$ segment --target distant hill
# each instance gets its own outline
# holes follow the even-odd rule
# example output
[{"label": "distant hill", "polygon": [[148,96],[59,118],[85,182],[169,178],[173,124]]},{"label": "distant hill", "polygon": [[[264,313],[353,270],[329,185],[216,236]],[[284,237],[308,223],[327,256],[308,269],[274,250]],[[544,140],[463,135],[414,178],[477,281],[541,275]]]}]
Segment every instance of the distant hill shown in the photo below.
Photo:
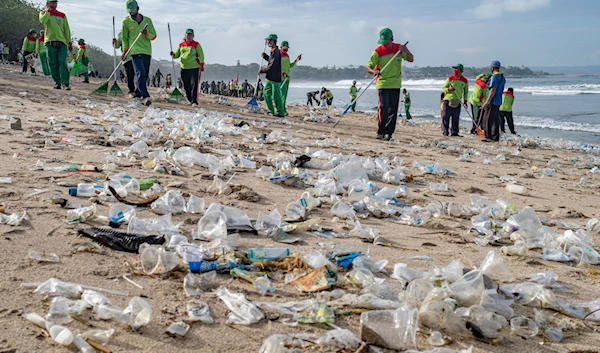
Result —
[{"label": "distant hill", "polygon": [[538,67],[532,67],[532,69],[545,71],[551,74],[579,75],[600,75],[600,66],[559,66],[553,67],[542,66]]}]

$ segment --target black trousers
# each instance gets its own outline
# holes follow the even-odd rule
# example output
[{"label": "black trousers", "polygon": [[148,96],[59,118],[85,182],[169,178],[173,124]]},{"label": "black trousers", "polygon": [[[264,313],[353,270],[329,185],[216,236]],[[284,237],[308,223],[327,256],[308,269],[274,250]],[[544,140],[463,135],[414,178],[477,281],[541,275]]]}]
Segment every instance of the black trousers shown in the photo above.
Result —
[{"label": "black trousers", "polygon": [[315,95],[307,94],[307,107],[310,103],[310,106],[313,106],[313,99],[317,105],[317,106],[321,104],[320,103],[314,96]]},{"label": "black trousers", "polygon": [[[23,57],[22,66],[22,71],[23,73],[27,72],[27,68],[29,67],[31,71],[31,73],[35,73],[36,72],[34,67],[28,65],[28,61],[25,57],[29,55],[33,53],[32,52],[26,51],[22,53]],[[34,61],[33,57],[31,60]]]},{"label": "black trousers", "polygon": [[125,66],[126,74],[127,84],[129,91],[130,94],[135,94],[136,89],[135,88],[135,73],[132,61],[130,60],[123,64],[124,68]]},{"label": "black trousers", "polygon": [[[442,130],[444,135],[448,135],[449,133],[452,135],[458,135],[459,131],[459,121],[461,109],[460,102],[458,106],[454,108],[449,105],[449,101],[444,100],[443,104],[442,121]],[[451,120],[452,126],[449,125]]]},{"label": "black trousers", "polygon": [[377,135],[388,135],[391,137],[395,131],[400,97],[400,88],[396,89],[378,89],[378,130]]},{"label": "black trousers", "polygon": [[200,77],[200,72],[198,67],[194,69],[181,69],[181,78],[183,81],[184,88],[188,102],[197,104],[198,85]]},{"label": "black trousers", "polygon": [[490,105],[484,110],[485,130],[486,138],[493,141],[499,141],[500,137],[500,114],[499,105]]},{"label": "black trousers", "polygon": [[505,122],[509,124],[508,125],[509,129],[512,134],[516,134],[514,126],[513,116],[513,112],[501,111],[500,112],[500,128],[502,133],[505,133]]}]

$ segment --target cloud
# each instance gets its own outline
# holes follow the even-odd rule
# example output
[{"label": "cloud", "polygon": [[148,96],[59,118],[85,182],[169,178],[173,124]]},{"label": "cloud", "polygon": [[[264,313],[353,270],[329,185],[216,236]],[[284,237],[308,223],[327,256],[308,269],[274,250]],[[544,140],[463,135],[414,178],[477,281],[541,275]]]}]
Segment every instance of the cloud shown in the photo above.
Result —
[{"label": "cloud", "polygon": [[473,9],[468,10],[468,13],[480,19],[488,19],[500,17],[506,13],[519,13],[526,12],[542,8],[547,6],[550,4],[550,0],[482,0],[480,5]]}]

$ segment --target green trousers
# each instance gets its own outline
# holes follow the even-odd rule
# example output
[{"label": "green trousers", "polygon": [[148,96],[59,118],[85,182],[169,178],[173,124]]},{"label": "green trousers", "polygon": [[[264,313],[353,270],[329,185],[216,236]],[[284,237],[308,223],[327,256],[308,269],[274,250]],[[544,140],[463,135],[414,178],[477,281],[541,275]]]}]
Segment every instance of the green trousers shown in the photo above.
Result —
[{"label": "green trousers", "polygon": [[49,42],[46,45],[47,50],[48,62],[52,77],[56,85],[61,85],[67,87],[70,83],[70,77],[68,68],[67,63],[67,56],[68,52],[67,45],[64,44],[58,48],[53,47]]},{"label": "green trousers", "polygon": [[355,100],[357,96],[355,95],[351,95],[351,102],[354,101],[354,103],[353,103],[351,108],[352,112],[355,112],[356,106],[356,101],[353,100]]},{"label": "green trousers", "polygon": [[283,116],[285,113],[285,109],[283,105],[281,90],[281,83],[267,80],[264,89],[264,96],[265,102],[269,111],[273,115],[275,115],[275,108],[277,109],[277,113]]},{"label": "green trousers", "polygon": [[411,121],[412,117],[410,113],[410,109],[411,105],[409,104],[405,104],[405,109],[406,119]]},{"label": "green trousers", "polygon": [[83,57],[81,61],[82,65],[86,66],[86,69],[83,75],[84,77],[84,82],[89,82],[89,65],[88,67],[89,62],[89,58],[85,57],[84,59]]},{"label": "green trousers", "polygon": [[289,90],[290,81],[288,78],[281,86],[281,92],[283,104],[284,114],[285,114],[287,110],[287,105],[286,107],[287,102],[287,98]]},{"label": "green trousers", "polygon": [[39,53],[39,57],[42,67],[44,76],[50,76],[50,68],[49,68],[47,52],[41,52]]}]

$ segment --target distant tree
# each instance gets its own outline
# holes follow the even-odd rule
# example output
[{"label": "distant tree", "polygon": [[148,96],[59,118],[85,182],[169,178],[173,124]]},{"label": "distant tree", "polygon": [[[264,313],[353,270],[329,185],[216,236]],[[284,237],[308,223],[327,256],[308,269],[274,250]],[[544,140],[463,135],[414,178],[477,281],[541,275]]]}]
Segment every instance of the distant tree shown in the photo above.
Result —
[{"label": "distant tree", "polygon": [[15,61],[17,58],[17,50],[21,49],[23,39],[27,34],[30,29],[34,29],[38,32],[43,28],[38,16],[41,10],[40,6],[28,1],[20,0],[1,0],[0,11],[0,42],[7,43],[10,49],[10,53],[9,60]]}]

